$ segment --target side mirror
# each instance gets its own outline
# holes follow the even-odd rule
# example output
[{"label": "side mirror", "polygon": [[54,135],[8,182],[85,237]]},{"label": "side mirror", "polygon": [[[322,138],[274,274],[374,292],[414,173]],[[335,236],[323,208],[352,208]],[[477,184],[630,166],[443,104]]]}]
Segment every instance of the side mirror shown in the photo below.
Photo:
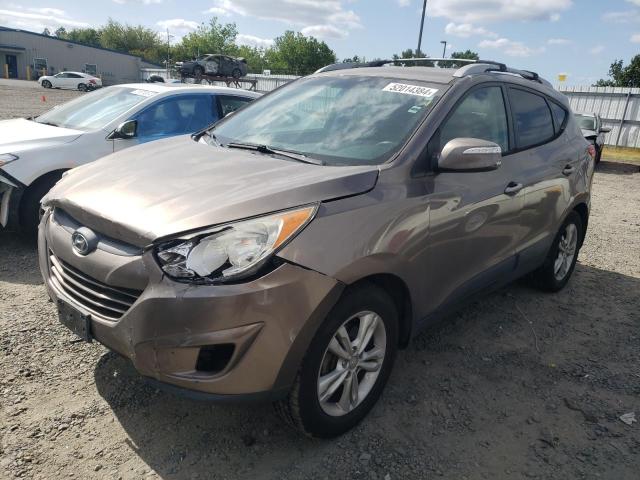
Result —
[{"label": "side mirror", "polygon": [[493,142],[472,138],[456,138],[448,142],[444,147],[438,161],[438,169],[442,171],[462,172],[466,171],[471,172],[488,171],[497,169],[501,165],[502,155],[501,147]]},{"label": "side mirror", "polygon": [[129,120],[120,124],[113,132],[111,136],[112,139],[130,139],[135,137],[137,133],[137,120]]},{"label": "side mirror", "polygon": [[609,127],[601,127],[599,130],[600,133],[607,133],[611,132],[611,128]]}]

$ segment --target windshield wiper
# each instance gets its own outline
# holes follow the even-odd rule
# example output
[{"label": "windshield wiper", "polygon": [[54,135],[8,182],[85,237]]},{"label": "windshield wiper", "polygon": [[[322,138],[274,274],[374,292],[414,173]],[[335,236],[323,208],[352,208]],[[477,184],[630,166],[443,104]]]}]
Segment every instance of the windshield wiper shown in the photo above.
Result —
[{"label": "windshield wiper", "polygon": [[289,158],[300,162],[317,165],[325,165],[323,161],[309,157],[299,152],[270,147],[267,145],[261,145],[246,143],[231,142],[225,145],[228,148],[234,148],[251,150],[266,154],[274,154]]}]

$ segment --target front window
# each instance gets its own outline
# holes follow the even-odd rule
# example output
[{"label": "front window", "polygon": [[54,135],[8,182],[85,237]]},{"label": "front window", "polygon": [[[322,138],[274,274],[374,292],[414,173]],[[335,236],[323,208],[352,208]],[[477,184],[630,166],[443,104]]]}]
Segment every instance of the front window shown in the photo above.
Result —
[{"label": "front window", "polygon": [[89,93],[35,118],[36,122],[62,127],[81,130],[95,130],[103,128],[121,115],[157,93],[148,90],[122,87],[111,87]]},{"label": "front window", "polygon": [[591,116],[576,114],[575,117],[577,121],[580,128],[586,130],[596,130],[596,117]]},{"label": "front window", "polygon": [[401,148],[440,95],[439,87],[418,81],[375,77],[342,76],[338,77],[318,77],[299,80],[249,105],[216,126],[212,132],[220,144],[245,143],[300,153],[332,165],[370,165],[383,163]]}]

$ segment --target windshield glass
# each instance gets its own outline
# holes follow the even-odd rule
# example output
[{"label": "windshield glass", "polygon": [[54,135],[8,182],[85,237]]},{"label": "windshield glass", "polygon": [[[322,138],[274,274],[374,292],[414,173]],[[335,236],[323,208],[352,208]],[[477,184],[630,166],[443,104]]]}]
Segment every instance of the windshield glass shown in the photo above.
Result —
[{"label": "windshield glass", "polygon": [[94,130],[103,128],[119,116],[156,93],[151,91],[125,87],[108,87],[84,95],[47,112],[35,118],[35,122],[51,124],[56,126],[81,130]]},{"label": "windshield glass", "polygon": [[590,130],[595,130],[596,128],[596,121],[595,117],[577,114],[575,116],[578,122],[578,124],[581,129]]},{"label": "windshield glass", "polygon": [[439,95],[438,87],[420,82],[373,77],[342,76],[338,77],[318,77],[299,80],[247,106],[215,127],[212,132],[220,144],[246,143],[301,153],[332,165],[369,165],[384,163],[403,145]]}]

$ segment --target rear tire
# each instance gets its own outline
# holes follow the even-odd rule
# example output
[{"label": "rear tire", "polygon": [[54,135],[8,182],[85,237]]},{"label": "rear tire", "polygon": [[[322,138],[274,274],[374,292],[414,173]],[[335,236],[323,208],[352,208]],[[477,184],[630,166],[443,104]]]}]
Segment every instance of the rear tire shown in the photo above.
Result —
[{"label": "rear tire", "polygon": [[21,232],[30,237],[34,236],[37,232],[38,226],[40,219],[40,201],[57,182],[61,177],[61,173],[54,173],[39,179],[27,189],[22,198],[20,205],[19,216]]},{"label": "rear tire", "polygon": [[[309,436],[323,438],[335,437],[349,430],[359,423],[373,407],[380,396],[391,372],[397,351],[398,339],[398,314],[394,302],[384,290],[372,284],[366,283],[347,291],[330,312],[311,342],[293,386],[287,398],[276,403],[275,410],[284,421]],[[348,345],[340,352],[349,354],[341,357],[333,353],[338,336],[345,341],[339,346]],[[370,329],[371,334],[359,336],[361,329],[363,333]],[[343,396],[345,392],[352,392],[352,395]],[[339,335],[347,331],[348,337]],[[350,344],[352,351],[347,353]],[[333,348],[329,349],[330,342]]]},{"label": "rear tire", "polygon": [[79,84],[78,84],[77,88],[79,91],[86,92],[87,90],[87,88],[86,84],[82,83],[81,83]]},{"label": "rear tire", "polygon": [[582,221],[580,216],[577,212],[572,211],[565,220],[555,238],[543,265],[530,275],[531,282],[535,287],[548,292],[556,292],[561,290],[568,282],[574,270],[584,233]]}]

